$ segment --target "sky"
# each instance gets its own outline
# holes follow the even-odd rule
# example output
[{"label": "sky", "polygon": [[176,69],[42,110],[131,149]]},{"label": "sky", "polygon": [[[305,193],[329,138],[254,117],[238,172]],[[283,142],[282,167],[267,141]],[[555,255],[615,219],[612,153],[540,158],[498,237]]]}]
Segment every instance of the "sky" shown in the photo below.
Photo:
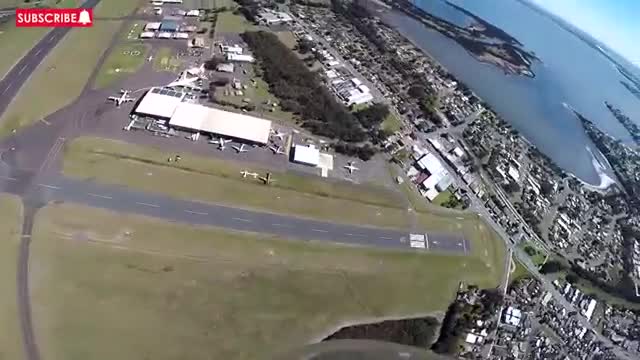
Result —
[{"label": "sky", "polygon": [[634,64],[640,67],[640,0],[533,0],[533,2],[564,19],[604,43]]}]

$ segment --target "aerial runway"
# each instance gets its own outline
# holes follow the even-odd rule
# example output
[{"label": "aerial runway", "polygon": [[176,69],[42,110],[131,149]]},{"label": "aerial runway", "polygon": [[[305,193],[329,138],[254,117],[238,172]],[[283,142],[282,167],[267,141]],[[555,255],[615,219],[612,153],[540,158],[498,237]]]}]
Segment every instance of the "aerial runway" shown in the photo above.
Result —
[{"label": "aerial runway", "polygon": [[[52,30],[48,33],[12,68],[0,82],[0,115],[2,115],[19,90],[43,60],[48,54],[68,32],[71,29],[67,27],[59,27]],[[88,0],[80,7],[87,8],[92,8],[101,0]]]},{"label": "aerial runway", "polygon": [[[316,240],[354,245],[360,245],[394,249],[410,249],[409,233],[405,231],[354,225],[340,224],[290,216],[201,202],[178,199],[163,195],[136,191],[120,186],[97,184],[93,182],[62,177],[50,177],[34,185],[43,201],[66,202],[74,203],[111,210],[120,213],[133,213],[187,224],[213,226],[234,230],[271,234],[293,239],[306,240]],[[427,232],[424,251],[430,251],[465,254],[470,250],[470,243],[460,234]],[[22,182],[19,175],[13,177],[0,175],[0,189],[12,193],[21,193]]]}]

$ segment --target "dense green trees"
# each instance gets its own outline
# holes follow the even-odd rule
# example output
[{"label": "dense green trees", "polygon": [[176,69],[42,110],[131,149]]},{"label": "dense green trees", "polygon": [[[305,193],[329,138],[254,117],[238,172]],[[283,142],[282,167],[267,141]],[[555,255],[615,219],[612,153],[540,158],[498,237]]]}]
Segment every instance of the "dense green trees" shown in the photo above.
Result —
[{"label": "dense green trees", "polygon": [[271,92],[279,98],[283,109],[300,115],[304,119],[303,126],[315,134],[347,142],[361,142],[367,140],[366,130],[361,125],[361,121],[367,123],[378,120],[377,113],[369,113],[363,114],[362,119],[357,118],[347,110],[345,106],[337,102],[335,98],[323,84],[319,76],[308,69],[301,60],[272,33],[261,31],[244,33],[243,37],[260,63],[265,81],[269,84]]}]

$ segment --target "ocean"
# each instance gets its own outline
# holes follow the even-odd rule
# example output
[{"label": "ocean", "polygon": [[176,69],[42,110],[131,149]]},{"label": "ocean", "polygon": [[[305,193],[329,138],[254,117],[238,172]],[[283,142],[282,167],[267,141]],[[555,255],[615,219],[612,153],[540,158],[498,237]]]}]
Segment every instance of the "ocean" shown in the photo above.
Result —
[{"label": "ocean", "polygon": [[[612,172],[606,161],[585,134],[579,121],[569,109],[574,109],[592,121],[603,131],[629,144],[633,143],[629,134],[608,111],[604,104],[606,99],[640,124],[640,100],[632,95],[619,81],[626,80],[618,71],[612,61],[574,34],[560,26],[551,19],[515,0],[450,0],[450,2],[463,8],[502,29],[523,43],[525,49],[534,52],[541,61],[533,64],[534,78],[506,74],[497,67],[477,61],[463,48],[452,40],[398,11],[394,10],[379,14],[382,18],[434,58],[471,89],[532,143],[564,169],[586,183],[595,186],[603,186],[610,182]],[[414,0],[416,5],[428,12],[458,25],[465,26],[471,24],[470,18],[441,0]]]}]

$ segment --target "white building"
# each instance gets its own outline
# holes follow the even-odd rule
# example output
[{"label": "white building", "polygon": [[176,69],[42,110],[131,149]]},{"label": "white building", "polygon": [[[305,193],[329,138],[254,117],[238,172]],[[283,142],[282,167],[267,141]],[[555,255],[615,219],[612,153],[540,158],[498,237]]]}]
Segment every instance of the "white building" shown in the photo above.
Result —
[{"label": "white building", "polygon": [[235,54],[241,54],[243,53],[243,49],[241,46],[237,45],[220,45],[221,51],[226,54],[232,53]]},{"label": "white building", "polygon": [[145,31],[156,31],[160,29],[161,23],[159,22],[150,22],[146,24],[144,28]]},{"label": "white building", "polygon": [[522,314],[520,310],[515,308],[511,306],[509,306],[505,311],[503,314],[503,320],[505,324],[511,325],[517,327],[520,323],[522,318]]},{"label": "white building", "polygon": [[293,162],[316,167],[320,164],[320,154],[319,149],[312,145],[305,145],[297,144],[293,146]]},{"label": "white building", "polygon": [[250,55],[237,54],[233,53],[227,53],[226,56],[227,61],[238,62],[247,62],[251,63],[254,62],[254,57]]}]

